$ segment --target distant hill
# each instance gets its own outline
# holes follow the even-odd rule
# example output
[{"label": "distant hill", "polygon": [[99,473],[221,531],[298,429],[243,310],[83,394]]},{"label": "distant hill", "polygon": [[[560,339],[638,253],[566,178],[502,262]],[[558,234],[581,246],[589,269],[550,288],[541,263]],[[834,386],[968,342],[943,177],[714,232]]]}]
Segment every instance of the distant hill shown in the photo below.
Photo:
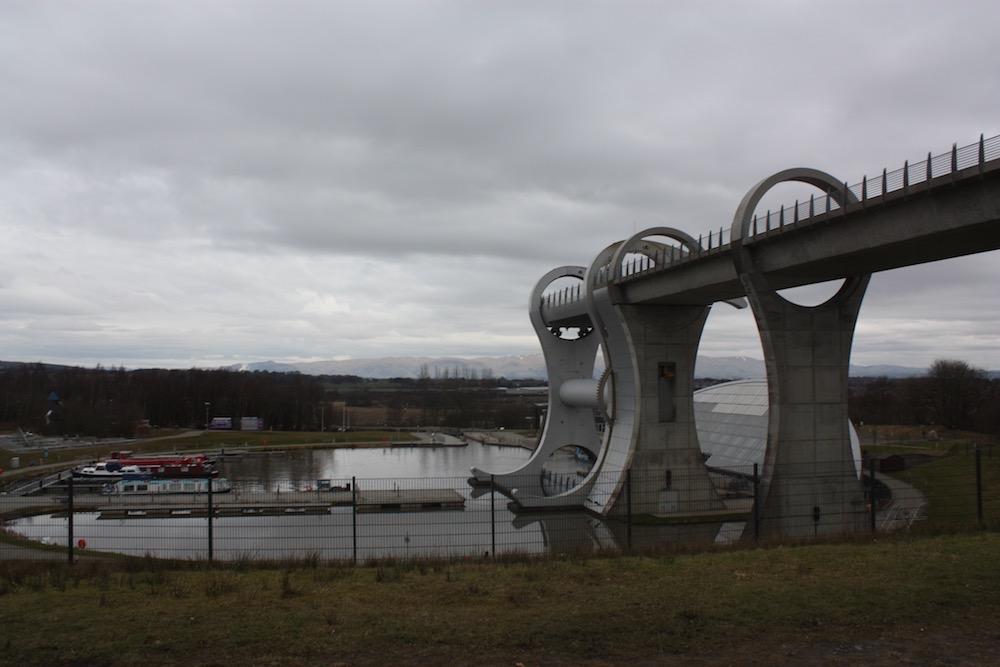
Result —
[{"label": "distant hill", "polygon": [[[523,379],[545,379],[547,375],[543,354],[515,355],[500,357],[482,357],[466,359],[454,357],[397,357],[320,361],[289,364],[270,361],[243,365],[235,368],[253,371],[290,372],[295,371],[312,375],[350,375],[378,379],[398,377],[403,378],[418,378],[424,368],[431,378],[445,375],[470,377],[473,373],[480,376],[487,370],[494,378]],[[699,356],[696,368],[697,378],[732,379],[762,378],[766,376],[764,361],[747,357],[717,357]],[[888,377],[893,378],[919,376],[926,373],[926,369],[886,365],[872,366],[852,366],[850,372],[852,377]],[[598,371],[603,367],[599,360]]]},{"label": "distant hill", "polygon": [[[460,358],[456,357],[394,357],[321,361],[292,363],[271,361],[232,365],[225,368],[240,371],[297,372],[309,375],[354,375],[365,378],[379,379],[394,378],[418,378],[425,369],[430,378],[443,377],[446,373],[450,377],[481,377],[485,374],[494,377],[514,380],[545,379],[547,375],[543,354],[515,355],[497,357]],[[746,357],[720,357],[698,356],[695,377],[723,380],[761,378],[766,376],[763,360]],[[851,377],[883,377],[893,378],[916,377],[926,374],[927,369],[892,365],[853,366],[849,369]],[[0,371],[21,366],[40,364],[48,370],[57,371],[74,367],[67,365],[0,361]],[[986,371],[987,378],[1000,379],[1000,371]],[[597,373],[603,369],[602,359],[598,359]]]},{"label": "distant hill", "polygon": [[26,366],[39,366],[43,368],[47,371],[60,371],[72,369],[74,366],[68,365],[52,364],[40,362],[10,362],[0,360],[0,371]]},{"label": "distant hill", "polygon": [[320,361],[295,363],[265,362],[246,364],[235,368],[252,371],[288,372],[295,371],[311,375],[354,375],[367,378],[381,379],[388,378],[418,378],[425,369],[430,378],[440,377],[446,374],[451,377],[470,377],[474,374],[480,377],[485,373],[497,378],[504,377],[511,379],[541,379],[547,376],[543,355],[536,354],[520,356],[466,358],[448,357],[395,357]]},{"label": "distant hill", "polygon": [[[879,377],[898,378],[923,376],[928,372],[928,368],[917,368],[894,365],[882,365],[860,366],[851,365],[849,373],[851,377]],[[994,377],[995,372],[987,372],[987,377]]]}]

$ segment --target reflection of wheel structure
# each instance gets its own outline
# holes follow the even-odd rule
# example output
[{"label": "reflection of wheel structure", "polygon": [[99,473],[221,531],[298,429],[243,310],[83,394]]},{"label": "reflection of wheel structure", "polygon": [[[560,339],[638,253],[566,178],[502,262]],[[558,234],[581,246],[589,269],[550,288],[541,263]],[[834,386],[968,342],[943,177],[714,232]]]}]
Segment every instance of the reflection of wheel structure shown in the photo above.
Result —
[{"label": "reflection of wheel structure", "polygon": [[543,465],[541,475],[541,485],[543,492],[547,497],[557,495],[574,489],[584,480],[591,470],[596,460],[596,454],[585,447],[573,444],[568,444],[551,453]]}]

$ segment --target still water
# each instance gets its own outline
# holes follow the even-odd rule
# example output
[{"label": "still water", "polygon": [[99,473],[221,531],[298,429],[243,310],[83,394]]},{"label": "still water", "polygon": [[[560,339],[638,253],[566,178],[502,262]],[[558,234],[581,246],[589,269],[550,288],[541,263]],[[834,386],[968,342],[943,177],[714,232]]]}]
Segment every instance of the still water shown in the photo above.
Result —
[{"label": "still water", "polygon": [[260,489],[300,490],[321,480],[331,480],[342,483],[353,478],[362,479],[428,480],[439,478],[469,478],[472,466],[500,473],[516,469],[531,455],[525,448],[486,445],[473,441],[464,446],[294,450],[263,456],[225,456],[218,465],[221,475],[255,490]]},{"label": "still water", "polygon": [[[582,549],[622,548],[626,545],[725,541],[737,534],[741,526],[710,525],[694,526],[627,527],[619,521],[601,519],[583,512],[517,515],[509,510],[505,496],[471,488],[467,483],[471,466],[497,472],[513,471],[531,455],[523,448],[488,446],[473,442],[465,446],[311,450],[273,453],[266,456],[227,456],[220,464],[221,474],[231,479],[241,498],[277,505],[282,493],[314,490],[321,479],[338,486],[349,482],[360,489],[383,488],[455,489],[464,499],[464,509],[362,513],[350,507],[333,507],[319,513],[219,516],[210,522],[203,516],[172,516],[168,518],[102,516],[100,511],[74,513],[72,540],[78,548],[152,557],[231,560],[315,558],[321,561],[453,556],[476,557],[514,552],[535,554],[571,552]],[[42,515],[15,520],[6,526],[27,538],[67,546],[70,526],[64,517]],[[568,453],[551,464],[557,469],[571,472],[578,462]],[[99,510],[102,496],[78,497],[77,506],[95,505]]]}]

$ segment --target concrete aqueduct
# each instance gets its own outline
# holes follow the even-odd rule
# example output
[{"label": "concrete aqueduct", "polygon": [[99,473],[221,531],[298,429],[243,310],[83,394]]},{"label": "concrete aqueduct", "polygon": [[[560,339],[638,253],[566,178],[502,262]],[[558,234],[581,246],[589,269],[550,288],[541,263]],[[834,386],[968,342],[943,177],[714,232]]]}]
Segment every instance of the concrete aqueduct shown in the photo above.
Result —
[{"label": "concrete aqueduct", "polygon": [[[476,482],[494,484],[510,496],[516,510],[533,511],[581,508],[603,516],[613,511],[631,472],[633,512],[663,514],[665,493],[676,513],[710,513],[724,508],[708,478],[695,427],[693,392],[696,352],[711,306],[718,301],[752,309],[762,343],[768,379],[768,434],[756,510],[762,535],[809,535],[857,530],[865,526],[865,503],[849,441],[848,370],[853,334],[867,285],[874,272],[1000,248],[1000,140],[999,136],[934,158],[850,186],[823,172],[802,167],[779,172],[755,185],[738,206],[727,238],[723,231],[700,240],[672,228],[651,228],[604,248],[588,266],[562,266],[544,275],[531,294],[529,314],[545,355],[550,387],[547,418],[535,452],[521,468],[501,474],[473,469]],[[594,453],[596,461],[588,475],[573,488],[554,493],[543,488],[543,466],[555,451],[571,445]],[[819,195],[763,217],[753,214],[762,197],[775,186],[792,180],[815,187]],[[776,290],[842,278],[840,291],[820,306],[804,307],[785,300]],[[569,278],[578,281],[572,288],[551,291],[552,283]],[[596,354],[603,353],[606,371],[595,380]],[[603,431],[595,423],[595,408],[605,417]]]}]

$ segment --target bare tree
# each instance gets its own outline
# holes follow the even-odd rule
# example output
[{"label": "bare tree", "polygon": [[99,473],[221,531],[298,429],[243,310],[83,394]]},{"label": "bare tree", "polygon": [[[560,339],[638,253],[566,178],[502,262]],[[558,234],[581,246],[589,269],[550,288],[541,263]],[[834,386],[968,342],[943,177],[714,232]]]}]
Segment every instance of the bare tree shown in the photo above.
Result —
[{"label": "bare tree", "polygon": [[970,429],[974,427],[978,411],[984,400],[987,387],[985,370],[973,367],[964,361],[950,360],[936,360],[930,367],[927,377],[927,395],[936,415],[938,423],[950,429]]}]

